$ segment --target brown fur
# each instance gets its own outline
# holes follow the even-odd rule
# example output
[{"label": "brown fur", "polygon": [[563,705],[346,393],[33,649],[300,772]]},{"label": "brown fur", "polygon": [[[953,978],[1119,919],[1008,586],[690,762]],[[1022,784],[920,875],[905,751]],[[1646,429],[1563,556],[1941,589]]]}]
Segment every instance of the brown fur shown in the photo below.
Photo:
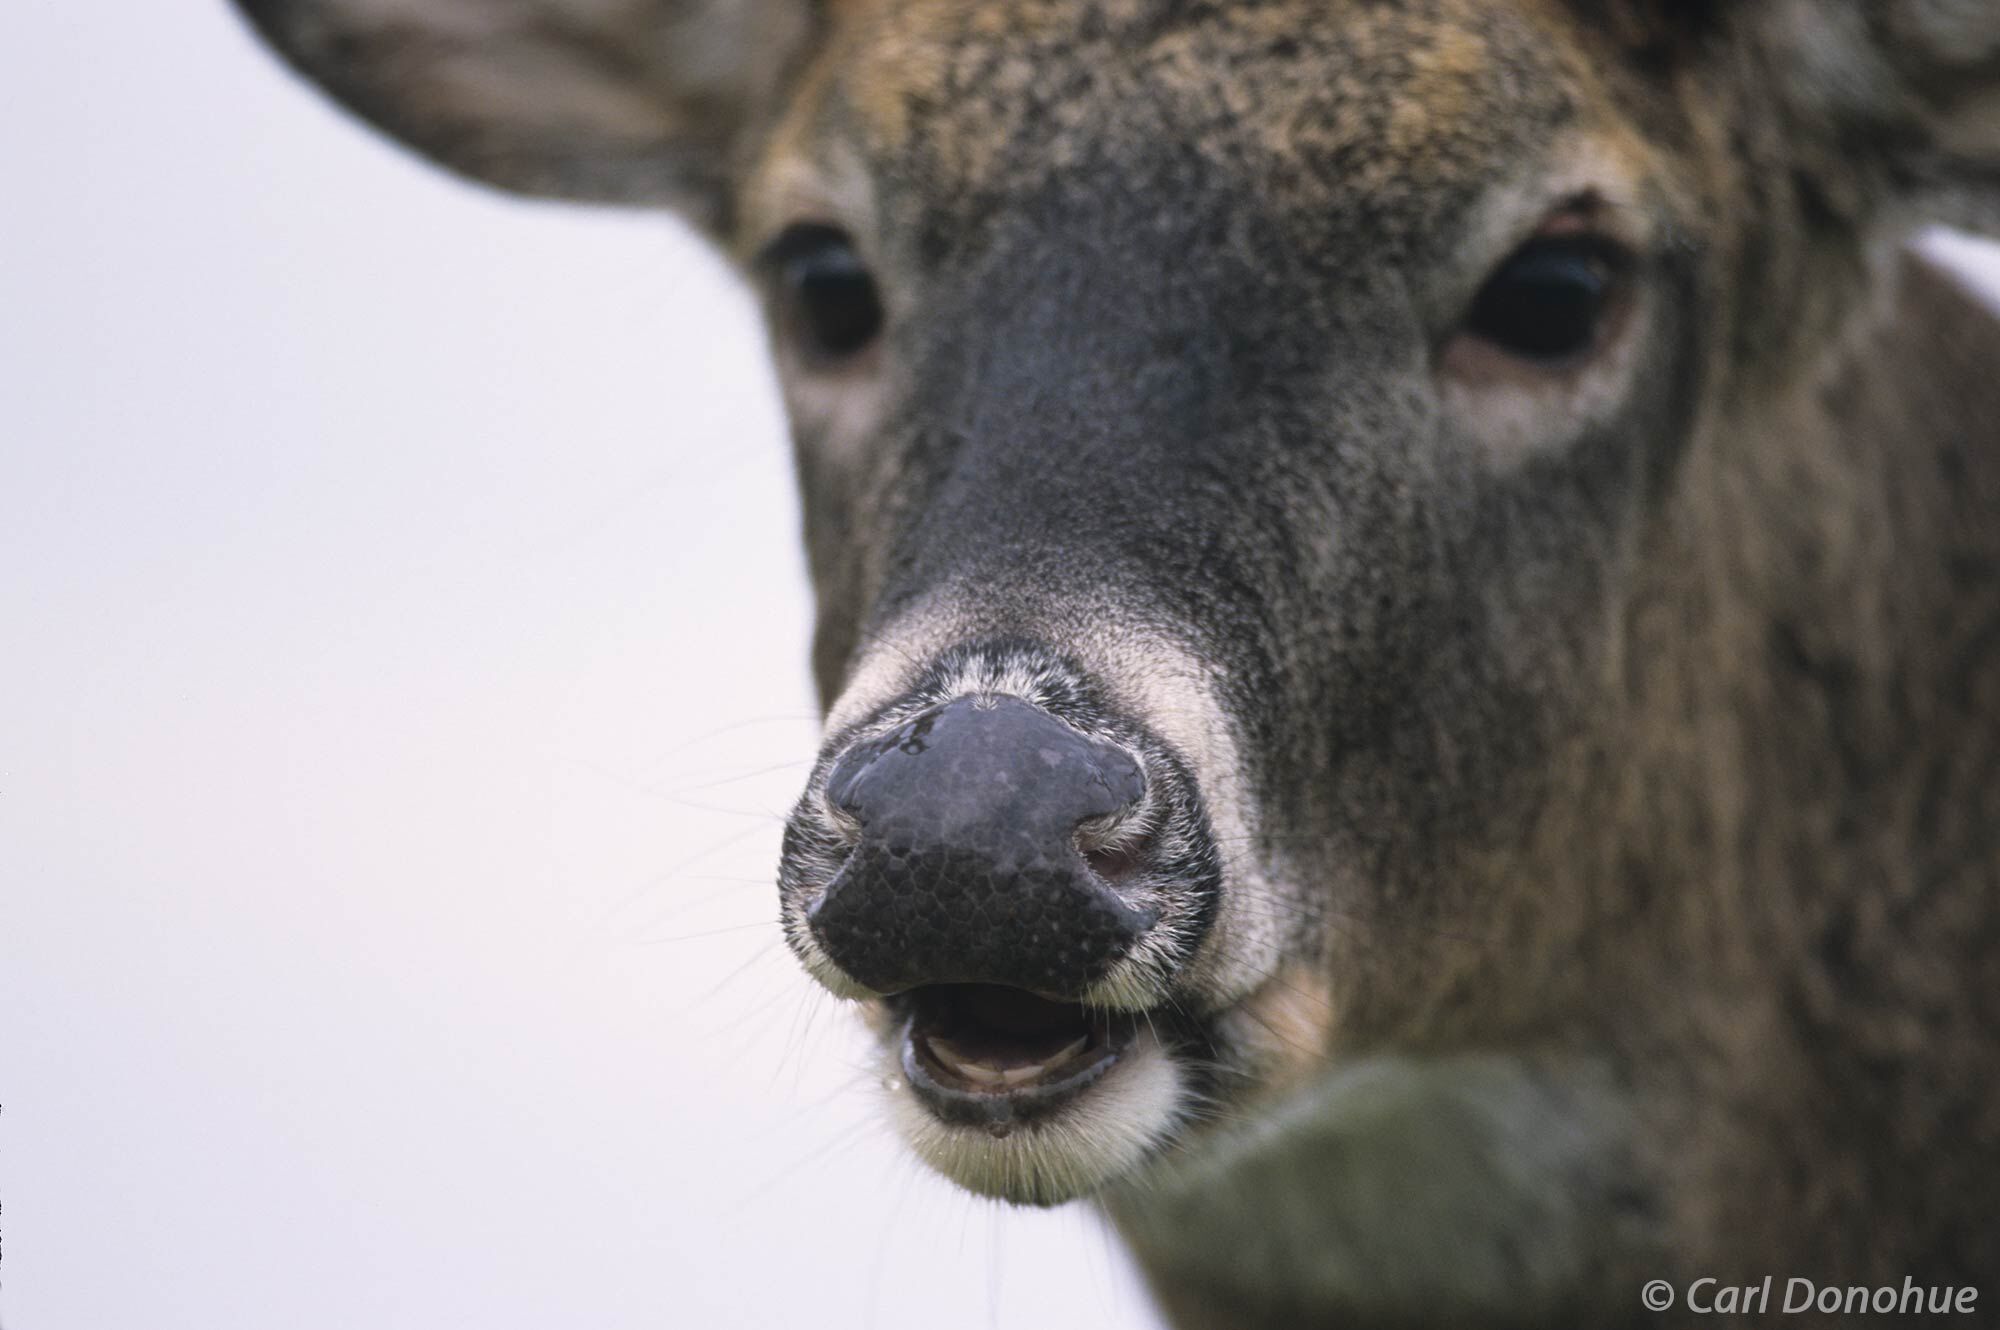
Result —
[{"label": "brown fur", "polygon": [[[895,638],[907,606],[951,599],[961,635],[1035,635],[1119,684],[1114,628],[1170,623],[1220,677],[1255,824],[1239,852],[1285,925],[1287,977],[1269,981],[1211,954],[1202,993],[1237,1030],[1252,1129],[1190,1132],[1155,1170],[1104,1197],[1184,1325],[1607,1323],[1637,1320],[1644,1277],[1981,1284],[2000,1265],[2000,325],[1932,268],[1894,256],[1915,221],[2000,227],[2000,18],[1978,0],[1746,0],[1745,4],[1447,0],[763,0],[728,19],[717,1],[240,0],[286,55],[366,115],[457,168],[516,189],[675,204],[747,263],[794,222],[839,224],[881,280],[892,336],[871,360],[816,379],[786,357],[821,619],[815,666],[842,725],[911,684],[884,655],[954,646]],[[1450,327],[1541,200],[1615,227],[1646,261],[1614,436],[1483,446],[1475,419],[1550,386],[1515,366],[1454,360]],[[1203,484],[1243,510],[1196,551],[1173,544],[1209,501],[1158,527],[1135,504],[1159,466],[1118,473],[1121,419],[1091,416],[1169,334],[1228,341],[1231,428],[1301,446],[1222,450]],[[985,462],[1021,490],[985,500],[1128,535],[1143,555],[1021,547],[985,563],[950,544],[954,494],[985,408],[1001,408],[1010,446],[1060,428],[1070,452]],[[979,388],[1009,370],[970,329],[1058,339],[1035,302],[1052,287],[1111,331],[1051,359],[997,407]],[[1154,599],[1106,609],[1099,589],[1141,582],[1155,571]],[[1177,312],[1211,300],[1233,318],[1177,330]],[[1101,378],[1064,376],[1101,349]]]}]

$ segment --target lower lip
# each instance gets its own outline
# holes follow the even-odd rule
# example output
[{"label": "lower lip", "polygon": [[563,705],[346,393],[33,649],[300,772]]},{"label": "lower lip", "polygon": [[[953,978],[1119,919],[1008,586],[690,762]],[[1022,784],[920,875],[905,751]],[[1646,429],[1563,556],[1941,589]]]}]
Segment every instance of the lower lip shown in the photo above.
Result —
[{"label": "lower lip", "polygon": [[918,1099],[935,1117],[950,1124],[983,1128],[996,1135],[1056,1113],[1086,1094],[1118,1061],[1131,1042],[1129,1027],[1115,1030],[1092,1059],[1059,1079],[1019,1086],[969,1091],[943,1084],[930,1070],[928,1056],[920,1049],[912,1018],[902,1024],[900,1058],[903,1075]]}]

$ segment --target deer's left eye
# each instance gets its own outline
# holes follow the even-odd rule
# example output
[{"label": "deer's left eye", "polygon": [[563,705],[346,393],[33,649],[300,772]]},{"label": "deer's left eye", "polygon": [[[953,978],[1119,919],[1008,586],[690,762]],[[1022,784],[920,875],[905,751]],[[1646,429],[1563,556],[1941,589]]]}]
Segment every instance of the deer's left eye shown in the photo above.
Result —
[{"label": "deer's left eye", "polygon": [[1510,256],[1482,287],[1466,319],[1466,331],[1522,359],[1541,362],[1565,361],[1594,349],[1621,271],[1618,252],[1605,242],[1590,237],[1534,239]]},{"label": "deer's left eye", "polygon": [[802,225],[789,229],[764,253],[763,264],[776,280],[779,324],[814,360],[824,363],[837,362],[862,353],[878,339],[885,319],[877,283],[846,235],[834,226]]}]

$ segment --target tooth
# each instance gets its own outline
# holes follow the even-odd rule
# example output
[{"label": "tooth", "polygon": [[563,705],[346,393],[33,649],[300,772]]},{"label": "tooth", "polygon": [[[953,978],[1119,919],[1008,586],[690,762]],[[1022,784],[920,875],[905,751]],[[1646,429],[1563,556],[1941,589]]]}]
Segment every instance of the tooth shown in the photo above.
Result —
[{"label": "tooth", "polygon": [[974,1060],[946,1040],[934,1037],[927,1041],[933,1055],[950,1070],[978,1084],[995,1085],[1003,1083],[1003,1073]]},{"label": "tooth", "polygon": [[1078,1037],[1051,1056],[1036,1064],[1008,1069],[1000,1072],[1004,1082],[1009,1085],[1017,1085],[1046,1074],[1050,1068],[1059,1066],[1081,1053],[1090,1041],[1088,1035]]},{"label": "tooth", "polygon": [[968,1060],[962,1050],[944,1038],[932,1036],[926,1042],[933,1055],[950,1066],[957,1067]]}]

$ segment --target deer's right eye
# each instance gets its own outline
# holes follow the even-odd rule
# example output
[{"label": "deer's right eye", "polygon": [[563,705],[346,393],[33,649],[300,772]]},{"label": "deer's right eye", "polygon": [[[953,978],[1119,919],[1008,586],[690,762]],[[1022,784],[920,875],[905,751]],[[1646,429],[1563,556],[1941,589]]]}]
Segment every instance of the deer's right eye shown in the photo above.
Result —
[{"label": "deer's right eye", "polygon": [[814,360],[826,364],[842,361],[865,351],[880,337],[885,315],[875,279],[845,234],[836,228],[822,225],[797,225],[786,231],[765,251],[762,263],[774,276],[780,328]]},{"label": "deer's right eye", "polygon": [[1605,242],[1587,237],[1548,237],[1536,239],[1513,254],[1486,282],[1466,319],[1466,331],[1515,356],[1542,364],[1576,358],[1595,347],[1623,267],[1619,254]]}]

